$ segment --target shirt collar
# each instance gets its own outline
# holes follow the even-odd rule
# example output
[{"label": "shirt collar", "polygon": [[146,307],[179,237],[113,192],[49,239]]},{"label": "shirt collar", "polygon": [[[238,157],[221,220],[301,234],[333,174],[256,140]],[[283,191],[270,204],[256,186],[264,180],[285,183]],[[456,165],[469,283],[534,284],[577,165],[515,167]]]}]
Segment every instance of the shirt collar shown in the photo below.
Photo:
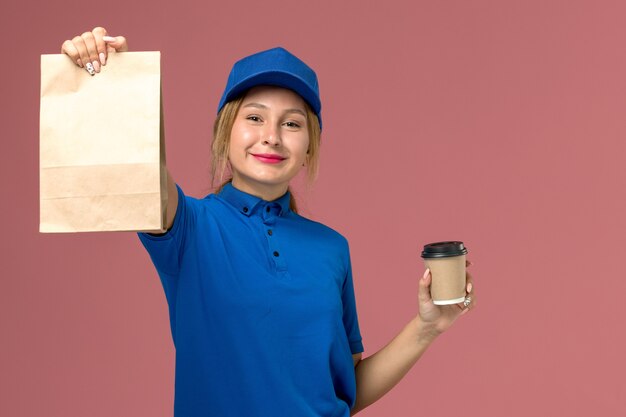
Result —
[{"label": "shirt collar", "polygon": [[260,198],[239,190],[233,186],[231,182],[225,184],[218,196],[236,208],[241,213],[247,216],[249,216],[258,209],[270,205],[277,205],[279,208],[279,216],[289,211],[290,200],[291,196],[289,191],[279,198],[270,202],[264,200]]}]

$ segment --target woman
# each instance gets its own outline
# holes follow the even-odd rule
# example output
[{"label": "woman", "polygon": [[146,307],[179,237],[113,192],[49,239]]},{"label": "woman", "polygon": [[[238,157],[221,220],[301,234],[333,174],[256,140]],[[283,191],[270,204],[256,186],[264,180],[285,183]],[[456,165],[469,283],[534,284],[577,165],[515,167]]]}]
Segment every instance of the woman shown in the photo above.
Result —
[{"label": "woman", "polygon": [[[362,360],[363,347],[357,318],[348,245],[343,236],[323,225],[299,216],[288,184],[305,166],[311,179],[316,173],[322,121],[316,74],[304,62],[280,47],[243,58],[234,65],[219,106],[212,147],[213,177],[223,184],[216,193],[199,200],[185,195],[168,174],[167,232],[157,235],[142,233],[138,235],[149,253],[161,279],[168,302],[171,328],[176,350],[175,416],[351,416],[376,401],[400,381],[431,343],[459,317],[475,305],[473,293],[462,305],[434,306],[430,297],[431,276],[427,269],[419,282],[419,312],[385,348]],[[101,27],[64,42],[61,51],[94,76],[103,69],[109,53],[129,50],[124,37],[109,37]],[[467,275],[467,293],[472,293],[471,275]]]}]

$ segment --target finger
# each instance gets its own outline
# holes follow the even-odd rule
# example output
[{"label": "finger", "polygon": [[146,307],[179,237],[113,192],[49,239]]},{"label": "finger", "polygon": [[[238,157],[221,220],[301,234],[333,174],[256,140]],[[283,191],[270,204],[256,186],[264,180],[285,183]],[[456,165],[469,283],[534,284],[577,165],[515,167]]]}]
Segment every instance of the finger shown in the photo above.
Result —
[{"label": "finger", "polygon": [[98,51],[95,38],[93,33],[89,31],[90,32],[84,32],[81,36],[85,44],[87,51],[89,55],[89,62],[91,62],[96,72],[99,73],[100,71],[100,64],[99,60]]},{"label": "finger", "polygon": [[466,273],[466,292],[469,293],[473,290],[473,278],[471,273],[467,272]]},{"label": "finger", "polygon": [[476,303],[476,296],[473,281],[472,275],[468,272],[466,274],[466,287],[467,297],[471,298],[470,308],[471,306],[471,308],[475,307]]},{"label": "finger", "polygon": [[87,67],[88,63],[90,68],[92,66],[87,48],[83,39],[81,36],[75,36],[71,42],[78,52],[79,56],[79,60],[81,61],[81,67],[85,68],[91,73]]},{"label": "finger", "polygon": [[106,43],[108,47],[112,47],[116,52],[124,52],[128,51],[128,45],[126,40],[125,37],[121,36],[114,37],[108,36],[104,36],[103,39]]},{"label": "finger", "polygon": [[82,68],[83,66],[82,60],[80,58],[80,53],[71,40],[66,40],[62,45],[61,53],[64,53],[77,65]]},{"label": "finger", "polygon": [[419,285],[418,300],[421,305],[431,302],[432,300],[430,292],[430,286],[432,279],[431,272],[430,274],[430,269],[427,268],[423,275],[419,281]]},{"label": "finger", "polygon": [[92,31],[95,41],[100,64],[104,66],[106,64],[107,52],[107,47],[103,37],[107,35],[106,29],[99,27],[95,27]]}]

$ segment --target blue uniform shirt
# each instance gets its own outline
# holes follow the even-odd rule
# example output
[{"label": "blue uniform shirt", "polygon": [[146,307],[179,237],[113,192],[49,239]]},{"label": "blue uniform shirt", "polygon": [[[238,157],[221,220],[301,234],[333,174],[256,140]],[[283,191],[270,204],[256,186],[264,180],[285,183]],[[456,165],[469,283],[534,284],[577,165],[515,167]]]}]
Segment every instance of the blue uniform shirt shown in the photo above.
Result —
[{"label": "blue uniform shirt", "polygon": [[338,417],[348,416],[355,399],[356,388],[352,354],[363,351],[356,310],[348,245],[344,237],[324,225],[304,218],[289,209],[289,193],[271,203],[238,190],[228,183],[219,194],[200,199],[188,198],[178,187],[178,208],[172,228],[165,235],[156,236],[140,233],[139,237],[149,253],[162,281],[169,308],[171,330],[176,350],[176,368],[174,413],[176,417],[216,416],[259,417],[295,416]]}]

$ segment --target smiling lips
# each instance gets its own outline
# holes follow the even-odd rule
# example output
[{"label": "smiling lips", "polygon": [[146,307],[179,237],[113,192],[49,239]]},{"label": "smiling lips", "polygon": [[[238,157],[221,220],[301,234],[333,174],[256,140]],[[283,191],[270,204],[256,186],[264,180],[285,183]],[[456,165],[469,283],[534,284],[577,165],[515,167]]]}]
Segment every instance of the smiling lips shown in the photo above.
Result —
[{"label": "smiling lips", "polygon": [[287,158],[285,158],[276,154],[252,154],[256,159],[264,163],[272,164],[276,164],[281,162]]}]

